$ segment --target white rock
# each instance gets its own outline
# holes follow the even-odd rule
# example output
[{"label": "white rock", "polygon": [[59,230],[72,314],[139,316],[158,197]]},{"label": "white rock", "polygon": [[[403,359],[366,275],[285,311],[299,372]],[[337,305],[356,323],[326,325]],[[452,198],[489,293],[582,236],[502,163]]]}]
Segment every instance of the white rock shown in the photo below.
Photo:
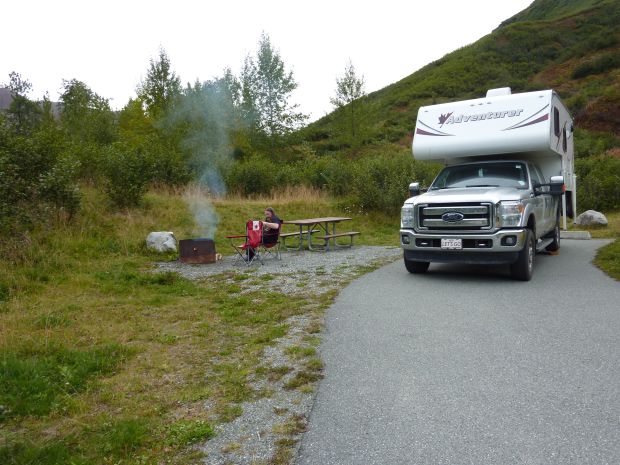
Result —
[{"label": "white rock", "polygon": [[177,252],[177,242],[174,236],[173,232],[159,231],[161,232],[153,232],[149,233],[146,239],[146,244],[148,249],[157,251],[158,252]]},{"label": "white rock", "polygon": [[609,224],[604,214],[593,210],[589,210],[577,216],[575,223],[579,225],[603,225],[605,226]]}]

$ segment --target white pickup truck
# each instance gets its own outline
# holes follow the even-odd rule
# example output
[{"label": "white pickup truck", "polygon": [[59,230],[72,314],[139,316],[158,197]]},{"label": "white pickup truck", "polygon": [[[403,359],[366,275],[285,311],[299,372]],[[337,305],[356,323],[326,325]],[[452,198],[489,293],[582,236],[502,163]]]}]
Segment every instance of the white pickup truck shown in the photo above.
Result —
[{"label": "white pickup truck", "polygon": [[446,165],[424,194],[417,182],[410,185],[410,198],[406,200],[401,213],[400,243],[404,251],[404,264],[410,273],[426,273],[431,262],[493,264],[509,264],[513,278],[528,281],[532,276],[535,253],[543,250],[556,251],[560,246],[560,219],[571,215],[576,208],[572,119],[556,93],[551,90],[514,94],[507,88],[489,90],[485,98],[420,107],[412,146],[415,159],[441,161]]}]

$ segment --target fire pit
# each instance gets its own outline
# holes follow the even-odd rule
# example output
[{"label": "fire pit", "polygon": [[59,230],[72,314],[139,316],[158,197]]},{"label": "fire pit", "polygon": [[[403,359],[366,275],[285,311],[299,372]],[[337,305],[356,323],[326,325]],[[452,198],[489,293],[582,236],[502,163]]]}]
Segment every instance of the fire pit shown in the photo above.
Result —
[{"label": "fire pit", "polygon": [[180,260],[184,263],[195,264],[207,264],[216,262],[216,254],[214,241],[212,239],[202,238],[196,239],[187,239],[179,241]]}]

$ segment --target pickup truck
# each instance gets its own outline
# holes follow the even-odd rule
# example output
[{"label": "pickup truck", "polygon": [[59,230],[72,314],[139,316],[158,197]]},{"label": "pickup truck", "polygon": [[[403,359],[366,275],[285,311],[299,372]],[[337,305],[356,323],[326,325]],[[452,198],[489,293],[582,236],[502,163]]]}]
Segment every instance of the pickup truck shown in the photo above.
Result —
[{"label": "pickup truck", "polygon": [[402,208],[400,233],[406,269],[412,273],[426,272],[431,262],[451,262],[489,264],[509,264],[512,276],[521,280],[531,280],[535,253],[542,250],[557,251],[560,246],[560,197],[563,193],[561,177],[553,178],[551,183],[546,183],[539,169],[532,162],[517,160],[484,161],[448,166],[441,171],[426,193],[421,194],[417,182],[410,186],[412,197],[407,200]]},{"label": "pickup truck", "polygon": [[556,252],[560,246],[560,220],[568,215],[566,197],[567,179],[572,195],[572,207],[576,208],[574,193],[572,122],[568,113],[553,90],[511,95],[509,88],[490,90],[485,98],[420,108],[413,144],[414,158],[424,160],[442,160],[446,165],[424,193],[417,182],[410,185],[410,198],[405,201],[401,213],[400,244],[403,249],[405,268],[412,273],[425,273],[432,262],[490,264],[508,264],[514,279],[529,281],[532,277],[536,252],[545,251]]}]

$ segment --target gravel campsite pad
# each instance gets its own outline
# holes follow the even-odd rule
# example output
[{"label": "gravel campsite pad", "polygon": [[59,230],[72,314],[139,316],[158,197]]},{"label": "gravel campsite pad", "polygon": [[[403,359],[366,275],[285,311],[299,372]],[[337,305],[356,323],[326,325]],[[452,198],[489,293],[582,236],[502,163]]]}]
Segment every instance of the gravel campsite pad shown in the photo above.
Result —
[{"label": "gravel campsite pad", "polygon": [[[289,329],[287,335],[279,339],[264,351],[262,363],[265,369],[282,375],[258,380],[250,380],[251,387],[257,392],[271,393],[254,401],[239,404],[243,413],[232,422],[220,424],[216,430],[216,436],[200,447],[206,455],[205,463],[210,465],[247,464],[281,464],[290,463],[294,456],[315,396],[315,388],[319,377],[302,388],[291,388],[299,377],[306,373],[309,362],[320,363],[316,358],[312,359],[301,357],[295,351],[305,347],[312,352],[315,348],[307,342],[322,328],[322,315],[312,314],[304,314],[291,317],[286,322]],[[241,292],[250,292],[267,287],[271,290],[289,294],[316,296],[339,289],[366,270],[394,261],[402,256],[402,250],[396,247],[356,246],[348,249],[340,249],[327,252],[294,251],[282,252],[281,261],[271,257],[264,259],[264,264],[256,262],[247,267],[241,260],[228,256],[214,264],[206,265],[188,265],[177,261],[157,264],[159,271],[174,271],[189,279],[200,280],[216,274],[229,274],[231,282],[241,275],[249,275],[250,279],[244,279]],[[314,337],[316,346],[318,338]]]},{"label": "gravel campsite pad", "polygon": [[[402,249],[395,247],[365,246],[355,246],[351,248],[338,249],[325,252],[295,251],[286,251],[281,253],[281,261],[269,256],[263,259],[263,264],[257,261],[248,266],[237,256],[226,256],[216,263],[207,265],[189,265],[177,261],[158,264],[160,271],[171,271],[176,272],[188,279],[201,279],[212,275],[229,272],[244,273],[254,276],[274,275],[278,278],[270,281],[269,286],[271,290],[278,290],[286,294],[297,293],[322,293],[335,288],[339,288],[343,278],[351,277],[357,275],[361,267],[371,266],[394,260],[402,256]],[[250,287],[246,290],[255,290]]]}]

